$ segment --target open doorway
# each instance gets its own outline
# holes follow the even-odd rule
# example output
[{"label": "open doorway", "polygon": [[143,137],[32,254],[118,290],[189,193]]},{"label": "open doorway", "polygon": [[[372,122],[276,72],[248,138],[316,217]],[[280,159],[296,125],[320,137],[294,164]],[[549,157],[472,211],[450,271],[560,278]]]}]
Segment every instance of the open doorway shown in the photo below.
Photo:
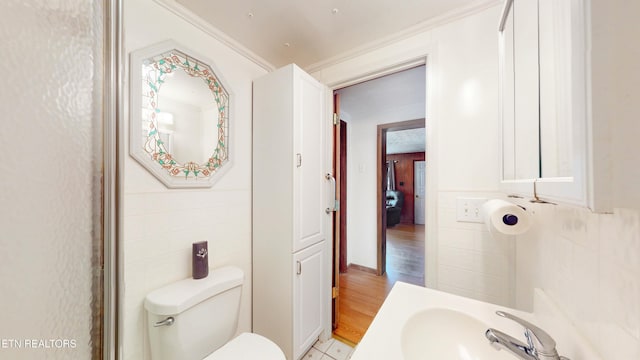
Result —
[{"label": "open doorway", "polygon": [[[412,254],[421,257],[421,273],[411,281],[397,275],[407,271],[387,268],[387,264],[396,264],[396,259],[387,260],[387,235],[386,162],[386,150],[381,152],[380,147],[386,148],[386,138],[389,131],[395,135],[403,135],[402,130],[421,128],[423,144],[422,156],[418,161],[425,160],[424,142],[426,138],[425,130],[426,68],[422,65],[334,91],[340,97],[336,101],[340,108],[336,123],[348,126],[348,130],[343,140],[346,144],[346,170],[349,174],[348,181],[340,192],[343,196],[340,207],[346,220],[346,232],[337,235],[341,241],[334,244],[336,249],[346,248],[345,264],[341,267],[340,253],[334,253],[336,282],[338,297],[336,301],[335,331],[334,335],[353,343],[358,343],[396,280],[424,284],[424,251],[425,233],[423,224],[421,230],[415,231],[415,209],[407,207],[414,205],[414,190],[407,191],[410,184],[414,183],[414,158],[405,158],[411,167],[398,178],[403,184],[395,184],[404,190],[403,195],[405,210],[400,209],[399,216],[403,219],[391,226],[395,231],[392,236],[401,240],[409,232],[422,243],[422,251],[409,250]],[[407,253],[408,248],[392,247],[392,251]],[[399,138],[395,142],[400,145],[404,140]],[[403,156],[400,151],[393,156]],[[348,209],[343,205],[342,201],[346,201]],[[414,263],[414,271],[420,267]]]},{"label": "open doorway", "polygon": [[378,125],[379,140],[377,150],[379,154],[378,171],[379,180],[378,195],[386,200],[379,210],[384,216],[379,216],[378,223],[378,275],[387,274],[390,282],[401,281],[421,286],[425,285],[425,244],[424,209],[426,164],[425,119]]}]

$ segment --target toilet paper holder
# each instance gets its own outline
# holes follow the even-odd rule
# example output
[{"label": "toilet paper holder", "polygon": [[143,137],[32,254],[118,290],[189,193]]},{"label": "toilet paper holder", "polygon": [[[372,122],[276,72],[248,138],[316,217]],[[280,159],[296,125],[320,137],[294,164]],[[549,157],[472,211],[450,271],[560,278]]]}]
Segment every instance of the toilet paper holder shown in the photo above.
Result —
[{"label": "toilet paper holder", "polygon": [[530,214],[525,207],[500,199],[493,199],[484,203],[482,207],[484,220],[490,233],[501,233],[507,235],[517,235],[522,234],[530,228],[532,219]]}]

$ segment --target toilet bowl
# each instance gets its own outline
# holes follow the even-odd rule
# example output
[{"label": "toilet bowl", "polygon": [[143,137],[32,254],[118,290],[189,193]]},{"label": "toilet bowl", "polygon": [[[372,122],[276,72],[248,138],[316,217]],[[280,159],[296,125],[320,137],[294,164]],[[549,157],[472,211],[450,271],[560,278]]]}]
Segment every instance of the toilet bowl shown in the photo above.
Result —
[{"label": "toilet bowl", "polygon": [[249,333],[243,333],[238,336],[202,360],[235,360],[254,359],[277,360],[284,360],[285,357],[281,349],[274,343],[268,339],[257,334]]},{"label": "toilet bowl", "polygon": [[145,297],[145,308],[147,312],[147,321],[152,360],[253,360],[285,360],[284,354],[278,346],[268,339],[257,334],[243,333],[234,338],[237,328],[240,305],[241,292],[244,276],[242,270],[236,267],[229,266],[214,270],[204,279],[185,279],[168,285],[152,292]]}]

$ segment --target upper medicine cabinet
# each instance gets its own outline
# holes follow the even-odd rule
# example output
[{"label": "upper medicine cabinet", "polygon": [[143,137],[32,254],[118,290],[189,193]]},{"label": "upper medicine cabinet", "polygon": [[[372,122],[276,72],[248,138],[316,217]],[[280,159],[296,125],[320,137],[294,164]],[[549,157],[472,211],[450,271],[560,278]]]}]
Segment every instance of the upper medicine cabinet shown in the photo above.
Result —
[{"label": "upper medicine cabinet", "polygon": [[502,183],[505,191],[510,195],[533,197],[542,200],[588,206],[586,179],[587,142],[586,137],[587,120],[586,21],[585,0],[506,0],[499,27],[501,104],[503,163]]},{"label": "upper medicine cabinet", "polygon": [[153,46],[132,52],[130,60],[131,85],[130,98],[130,154],[155,176],[169,188],[210,187],[219,176],[221,169],[227,165],[229,157],[229,131],[230,93],[211,62],[172,41],[168,41]]}]

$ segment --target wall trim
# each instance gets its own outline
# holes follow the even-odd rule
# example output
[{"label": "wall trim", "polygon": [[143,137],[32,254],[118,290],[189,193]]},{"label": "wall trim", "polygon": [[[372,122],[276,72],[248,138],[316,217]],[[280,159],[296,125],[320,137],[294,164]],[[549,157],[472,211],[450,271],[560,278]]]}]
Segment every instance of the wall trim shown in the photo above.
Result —
[{"label": "wall trim", "polygon": [[269,72],[273,72],[276,68],[270,63],[214,26],[186,8],[174,0],[152,0],[156,3],[160,5],[209,35],[226,45],[239,54]]},{"label": "wall trim", "polygon": [[[307,72],[312,73],[320,70],[357,57],[386,46],[392,43],[404,40],[418,34],[480,12],[503,3],[503,0],[479,0],[471,4],[448,12],[444,14],[415,25],[409,28],[374,41],[364,44],[349,51],[312,64],[303,69]],[[269,72],[275,71],[276,67],[213,25],[189,10],[175,0],[152,0],[156,3],[228,46],[242,56]]]},{"label": "wall trim", "polygon": [[338,80],[325,81],[324,83],[333,90],[336,90],[364,82],[416,67],[426,65],[426,58],[423,54],[415,58],[404,59],[386,64],[372,71],[359,73],[350,78],[339,77]]},{"label": "wall trim", "polygon": [[[374,41],[364,44],[346,52],[312,64],[303,69],[310,73],[316,72],[342,62],[346,61],[387,46],[393,43],[398,42],[427,31],[446,24],[475,14],[495,6],[502,4],[504,0],[479,0],[471,4],[448,12],[444,14],[417,24],[409,28]],[[154,0],[157,1],[168,1],[166,0]]]}]

